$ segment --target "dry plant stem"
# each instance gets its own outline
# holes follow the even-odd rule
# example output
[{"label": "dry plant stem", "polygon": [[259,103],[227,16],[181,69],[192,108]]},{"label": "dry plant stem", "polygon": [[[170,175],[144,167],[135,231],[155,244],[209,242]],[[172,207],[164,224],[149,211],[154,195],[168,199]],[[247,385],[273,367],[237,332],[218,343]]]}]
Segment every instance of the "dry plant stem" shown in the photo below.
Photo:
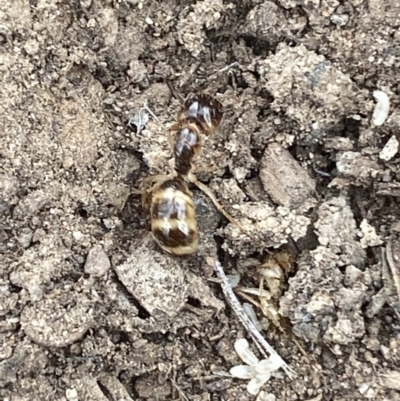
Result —
[{"label": "dry plant stem", "polygon": [[138,136],[141,132],[142,130],[141,124],[142,126],[142,111],[144,111],[144,108],[141,108],[139,111],[139,116],[138,121],[137,132]]},{"label": "dry plant stem", "polygon": [[322,370],[315,360],[312,360],[305,350],[301,345],[297,339],[296,339],[293,335],[291,339],[298,348],[301,353],[307,360],[310,364],[312,363],[316,366],[318,371],[320,371]]},{"label": "dry plant stem", "polygon": [[236,292],[242,297],[252,304],[253,305],[261,309],[261,304],[256,301],[248,295],[240,291]]},{"label": "dry plant stem", "polygon": [[[268,343],[254,325],[244,311],[232,289],[221,265],[219,261],[215,258],[214,264],[214,268],[218,276],[222,281],[221,285],[225,298],[244,326],[264,356],[275,355],[281,358],[272,347]],[[282,368],[291,380],[295,374],[295,373],[282,359]]]},{"label": "dry plant stem", "polygon": [[143,108],[140,110],[144,110],[143,109],[148,111],[157,122],[160,123],[160,121],[158,117],[154,114],[148,106],[147,103],[144,103]]},{"label": "dry plant stem", "polygon": [[392,243],[390,239],[387,244],[386,251],[386,258],[392,274],[395,286],[399,300],[400,300],[400,274],[396,266],[393,256]]},{"label": "dry plant stem", "polygon": [[229,65],[224,67],[217,72],[221,73],[228,70],[229,69],[234,66],[238,65],[240,63],[236,62],[234,62]]},{"label": "dry plant stem", "polygon": [[[167,85],[170,91],[172,96],[176,98],[180,103],[181,105],[183,104],[185,100],[181,94],[173,87],[172,83],[168,80],[166,80]],[[180,86],[180,87],[182,86],[188,81],[189,77],[185,78]],[[190,72],[189,75],[190,77]]]},{"label": "dry plant stem", "polygon": [[181,389],[177,384],[175,380],[170,378],[171,382],[177,391],[179,395],[179,398],[185,401],[189,401],[189,400]]}]

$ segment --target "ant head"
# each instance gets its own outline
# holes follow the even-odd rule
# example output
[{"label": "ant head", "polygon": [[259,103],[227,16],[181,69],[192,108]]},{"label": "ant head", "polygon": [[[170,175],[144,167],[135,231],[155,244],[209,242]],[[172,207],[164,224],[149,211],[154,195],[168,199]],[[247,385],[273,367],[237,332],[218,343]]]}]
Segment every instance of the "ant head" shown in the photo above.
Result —
[{"label": "ant head", "polygon": [[207,135],[210,135],[216,131],[221,123],[223,116],[223,108],[222,103],[206,93],[200,93],[196,94],[190,94],[186,100],[178,116],[178,121],[183,122],[185,121],[194,123],[200,126],[203,133]]}]

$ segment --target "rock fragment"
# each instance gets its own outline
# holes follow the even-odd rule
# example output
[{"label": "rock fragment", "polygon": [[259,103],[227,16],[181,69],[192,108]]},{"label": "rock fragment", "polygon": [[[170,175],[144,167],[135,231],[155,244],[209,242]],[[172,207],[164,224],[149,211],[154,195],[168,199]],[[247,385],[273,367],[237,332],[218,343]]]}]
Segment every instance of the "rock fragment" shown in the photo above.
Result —
[{"label": "rock fragment", "polygon": [[395,391],[400,391],[400,373],[399,371],[395,371],[387,370],[381,377],[381,382],[384,387],[388,389],[397,390]]},{"label": "rock fragment", "polygon": [[104,374],[98,378],[98,383],[101,383],[109,392],[112,396],[113,399],[117,400],[134,401],[130,396],[125,386],[119,381],[117,377],[112,375]]},{"label": "rock fragment", "polygon": [[351,177],[357,179],[355,180],[361,182],[363,181],[370,180],[371,176],[378,174],[380,170],[379,166],[377,162],[365,156],[358,152],[347,151],[341,154],[341,155],[337,161],[336,166],[339,174],[345,177]]},{"label": "rock fragment", "polygon": [[109,269],[111,265],[108,257],[104,251],[101,245],[96,245],[89,251],[84,268],[85,273],[90,274],[95,277],[99,277],[105,274]]},{"label": "rock fragment", "polygon": [[175,316],[185,304],[188,294],[188,285],[185,281],[185,276],[178,262],[172,258],[168,258],[145,245],[138,245],[134,251],[126,262],[116,267],[116,272],[119,278],[127,289],[142,306],[155,318],[160,318],[166,315],[169,317]]},{"label": "rock fragment", "polygon": [[342,265],[353,265],[358,266],[362,265],[364,261],[365,253],[357,239],[357,228],[352,211],[345,197],[338,197],[323,203],[318,210],[318,220],[315,224],[315,227],[319,242],[322,246],[326,247],[335,254],[339,256]]},{"label": "rock fragment", "polygon": [[276,43],[284,30],[287,30],[287,21],[281,9],[274,3],[270,1],[264,1],[263,3],[256,6],[249,12],[246,18],[246,21],[239,31],[244,35],[253,36],[260,40],[265,40],[272,44]]},{"label": "rock fragment", "polygon": [[188,270],[187,263],[181,259],[175,259],[154,249],[148,244],[137,243],[133,252],[126,262],[116,267],[116,272],[119,278],[126,288],[147,312],[159,323],[163,324],[168,320],[172,321],[180,319],[172,319],[185,307],[188,297],[198,300],[203,307],[210,307],[217,310],[224,308],[225,304],[214,295],[209,286],[202,278]]},{"label": "rock fragment", "polygon": [[362,248],[372,247],[380,245],[383,243],[380,237],[377,235],[375,227],[369,224],[367,220],[365,219],[364,218],[360,225],[360,228],[362,237],[360,241]]},{"label": "rock fragment", "polygon": [[[21,372],[34,376],[38,372],[43,372],[49,363],[48,354],[47,356],[45,350],[37,345],[32,343],[26,336],[25,338],[15,344],[12,351],[12,355],[0,362],[0,391],[21,379]],[[32,400],[32,395],[30,395],[30,400]]]},{"label": "rock fragment", "polygon": [[11,175],[4,174],[0,174],[0,200],[6,202],[10,202],[14,197],[17,193],[19,189],[19,183],[16,177],[15,177]]},{"label": "rock fragment", "polygon": [[308,198],[312,197],[315,190],[316,183],[291,155],[291,154],[278,143],[272,143],[267,147],[261,160],[260,171],[260,176],[264,189],[275,203],[282,206],[296,208],[303,204]]},{"label": "rock fragment", "polygon": [[32,191],[26,196],[20,200],[15,209],[14,214],[15,217],[22,220],[38,213],[42,209],[46,207],[50,207],[53,202],[52,195],[52,191],[49,187],[47,191],[40,190]]},{"label": "rock fragment", "polygon": [[196,2],[193,7],[193,11],[179,21],[177,26],[177,30],[179,33],[179,40],[187,50],[191,53],[193,57],[197,57],[205,49],[204,42],[206,39],[206,34],[203,28],[209,29],[218,27],[221,23],[223,13],[226,8],[221,0],[204,0]]},{"label": "rock fragment", "polygon": [[237,221],[244,227],[248,235],[244,235],[237,227],[230,224],[226,227],[220,230],[226,239],[224,247],[228,252],[235,252],[242,255],[251,253],[262,246],[278,248],[288,242],[289,234],[295,241],[306,235],[307,229],[310,223],[310,219],[295,210],[291,210],[286,207],[280,206],[276,209],[266,202],[249,203],[237,205],[234,216]]},{"label": "rock fragment", "polygon": [[332,22],[339,27],[345,26],[348,23],[349,19],[349,15],[347,14],[332,14],[330,18],[331,22]]},{"label": "rock fragment", "polygon": [[[73,388],[78,394],[79,400],[92,401],[109,401],[109,398],[105,396],[99,385],[98,379],[87,374],[83,377],[78,378],[72,382]],[[126,398],[127,401],[130,399]]]},{"label": "rock fragment", "polygon": [[66,273],[74,269],[70,259],[72,252],[62,245],[59,237],[51,235],[42,238],[40,244],[36,246],[30,247],[24,251],[23,255],[19,258],[18,263],[13,269],[10,275],[10,279],[13,284],[26,289],[29,293],[32,301],[37,301],[41,299],[45,291],[45,287],[53,278]]}]

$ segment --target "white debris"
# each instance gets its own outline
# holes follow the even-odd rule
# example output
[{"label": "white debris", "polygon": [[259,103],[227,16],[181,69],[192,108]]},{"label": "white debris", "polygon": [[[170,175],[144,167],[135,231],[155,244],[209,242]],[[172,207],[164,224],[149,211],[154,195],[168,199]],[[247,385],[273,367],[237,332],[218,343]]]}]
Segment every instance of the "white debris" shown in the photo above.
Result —
[{"label": "white debris", "polygon": [[369,385],[366,383],[362,383],[359,387],[359,389],[358,389],[361,394],[367,393],[365,392],[369,389]]},{"label": "white debris", "polygon": [[239,273],[236,271],[232,273],[234,274],[227,275],[227,278],[232,288],[236,288],[237,287],[239,283],[241,278],[240,273]]},{"label": "white debris", "polygon": [[361,234],[362,237],[360,241],[362,248],[372,247],[377,246],[382,244],[383,242],[376,232],[375,227],[371,226],[365,218],[360,224]]},{"label": "white debris", "polygon": [[85,264],[84,269],[85,273],[90,274],[94,277],[100,277],[104,275],[110,269],[111,265],[108,257],[104,251],[102,245],[95,245],[89,252]]},{"label": "white debris", "polygon": [[384,123],[388,116],[390,107],[389,97],[386,93],[382,91],[377,90],[373,92],[373,95],[377,102],[375,109],[373,113],[372,120],[373,124],[377,126],[381,126]]},{"label": "white debris", "polygon": [[282,367],[282,359],[277,355],[271,355],[268,359],[264,359],[260,361],[250,349],[248,341],[245,339],[240,339],[235,342],[234,346],[238,356],[247,364],[233,367],[230,371],[230,374],[234,377],[242,379],[248,379],[250,380],[247,387],[248,392],[253,395],[257,395],[262,387],[270,378],[272,373]]},{"label": "white debris", "polygon": [[330,18],[331,22],[338,26],[339,27],[345,26],[348,23],[349,19],[349,15],[347,14],[332,14]]},{"label": "white debris", "polygon": [[74,231],[73,234],[72,234],[75,240],[78,241],[82,240],[84,237],[83,233],[79,231]]},{"label": "white debris", "polygon": [[128,123],[128,127],[129,126],[135,125],[137,129],[137,133],[140,133],[145,126],[149,120],[149,114],[144,110],[146,109],[142,108],[141,109],[133,115],[130,119]]},{"label": "white debris", "polygon": [[276,399],[275,395],[271,393],[267,393],[263,391],[261,391],[258,396],[256,400],[257,401],[276,401]]},{"label": "white debris", "polygon": [[78,401],[78,394],[76,389],[74,388],[70,389],[67,389],[66,392],[66,396],[67,400],[72,401]]},{"label": "white debris", "polygon": [[263,330],[262,329],[262,327],[260,323],[257,318],[256,314],[252,305],[248,303],[243,303],[243,305],[242,306],[244,311],[249,318],[257,329],[259,331]]},{"label": "white debris", "polygon": [[379,154],[379,158],[382,160],[387,161],[391,160],[397,153],[399,149],[399,142],[397,139],[395,135],[393,135],[386,144],[382,150]]},{"label": "white debris", "polygon": [[242,338],[237,340],[234,345],[235,350],[240,358],[247,364],[251,366],[253,366],[257,364],[258,363],[258,359],[252,351],[250,350],[248,341],[246,339]]}]

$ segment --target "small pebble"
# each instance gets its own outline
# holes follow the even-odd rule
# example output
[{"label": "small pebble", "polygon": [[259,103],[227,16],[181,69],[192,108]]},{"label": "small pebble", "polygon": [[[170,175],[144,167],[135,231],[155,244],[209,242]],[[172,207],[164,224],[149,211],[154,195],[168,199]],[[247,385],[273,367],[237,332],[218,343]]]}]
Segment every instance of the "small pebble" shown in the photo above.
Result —
[{"label": "small pebble", "polygon": [[77,389],[67,389],[66,392],[66,397],[69,401],[73,401],[78,400],[78,394],[76,390]]},{"label": "small pebble", "polygon": [[88,255],[86,261],[84,269],[85,273],[90,274],[95,277],[99,277],[103,275],[110,269],[111,265],[109,259],[105,253],[101,245],[96,245],[90,250]]},{"label": "small pebble", "polygon": [[396,137],[397,136],[393,135],[386,144],[382,150],[379,154],[379,158],[382,160],[387,161],[391,160],[398,152],[399,148],[399,142]]}]

